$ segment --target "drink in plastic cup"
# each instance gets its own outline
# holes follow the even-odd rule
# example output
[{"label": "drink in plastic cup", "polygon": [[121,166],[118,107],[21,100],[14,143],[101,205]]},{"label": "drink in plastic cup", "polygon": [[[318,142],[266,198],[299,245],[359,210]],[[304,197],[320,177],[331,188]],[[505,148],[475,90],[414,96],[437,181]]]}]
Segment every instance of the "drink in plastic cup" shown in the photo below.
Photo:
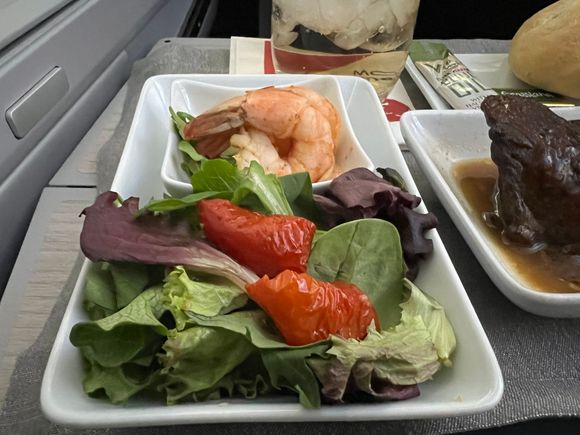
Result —
[{"label": "drink in plastic cup", "polygon": [[405,63],[408,46],[412,40],[420,0],[272,0],[272,46],[276,66],[280,71],[288,73],[320,73],[350,75],[357,75],[369,80],[377,90],[381,98],[386,97],[398,79]]}]

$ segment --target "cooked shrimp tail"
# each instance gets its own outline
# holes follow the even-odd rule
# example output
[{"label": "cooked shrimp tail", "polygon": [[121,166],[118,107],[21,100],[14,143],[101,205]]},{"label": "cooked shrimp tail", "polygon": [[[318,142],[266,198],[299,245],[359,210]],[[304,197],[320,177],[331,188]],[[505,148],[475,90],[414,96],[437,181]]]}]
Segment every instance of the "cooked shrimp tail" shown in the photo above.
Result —
[{"label": "cooked shrimp tail", "polygon": [[247,92],[243,95],[228,100],[190,121],[184,129],[184,138],[198,140],[197,151],[209,158],[216,157],[227,148],[226,137],[230,137],[229,142],[240,151],[236,159],[240,167],[247,166],[251,160],[257,160],[268,172],[283,175],[293,172],[308,171],[313,182],[321,181],[333,177],[335,162],[335,145],[340,129],[340,118],[335,108],[329,100],[311,90],[295,86],[284,88],[269,87]]},{"label": "cooked shrimp tail", "polygon": [[204,137],[229,131],[233,132],[236,129],[240,127],[244,124],[244,120],[239,112],[223,111],[221,112],[203,114],[189,122],[184,129],[184,135],[186,140],[197,140]]},{"label": "cooked shrimp tail", "polygon": [[227,130],[221,133],[204,137],[198,140],[195,146],[196,151],[206,157],[210,159],[219,157],[225,150],[229,148],[230,144],[230,139],[236,130]]}]

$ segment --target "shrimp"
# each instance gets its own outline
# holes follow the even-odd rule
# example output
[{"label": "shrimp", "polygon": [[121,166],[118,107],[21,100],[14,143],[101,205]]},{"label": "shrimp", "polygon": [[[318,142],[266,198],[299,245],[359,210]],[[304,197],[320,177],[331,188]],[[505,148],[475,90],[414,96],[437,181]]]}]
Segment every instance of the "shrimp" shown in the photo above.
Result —
[{"label": "shrimp", "polygon": [[227,136],[229,136],[229,144],[239,149],[238,165],[248,165],[250,160],[257,160],[270,172],[281,175],[293,172],[308,171],[313,182],[330,178],[334,172],[335,160],[335,146],[340,130],[340,118],[334,106],[324,97],[308,89],[296,85],[285,88],[269,87],[253,91],[226,101],[192,120],[185,128],[184,132],[186,139],[196,139],[198,151],[210,158],[220,154],[228,145]]},{"label": "shrimp", "polygon": [[266,172],[275,174],[280,176],[292,173],[292,169],[288,163],[279,157],[279,154],[269,138],[264,132],[250,127],[246,130],[243,126],[239,133],[232,135],[230,139],[230,144],[234,147],[240,150],[234,157],[239,167],[248,167],[253,159],[260,162]]}]

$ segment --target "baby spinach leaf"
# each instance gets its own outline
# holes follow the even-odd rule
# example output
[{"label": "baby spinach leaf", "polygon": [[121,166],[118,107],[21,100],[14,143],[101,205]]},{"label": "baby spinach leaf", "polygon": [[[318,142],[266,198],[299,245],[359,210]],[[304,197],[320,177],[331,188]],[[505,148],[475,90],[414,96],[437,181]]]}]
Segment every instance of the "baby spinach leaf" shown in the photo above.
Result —
[{"label": "baby spinach leaf", "polygon": [[369,296],[378,314],[381,327],[385,329],[398,323],[400,318],[400,305],[403,295],[403,286],[404,266],[399,236],[396,228],[388,222],[377,219],[365,219],[345,223],[333,228],[316,239],[308,261],[308,273],[318,279],[331,282],[338,280],[353,283]]},{"label": "baby spinach leaf", "polygon": [[378,167],[380,168],[376,168],[377,172],[383,177],[383,179],[390,183],[394,186],[408,193],[408,188],[406,183],[404,179],[398,171],[392,168],[382,168]]},{"label": "baby spinach leaf", "polygon": [[300,402],[306,409],[319,408],[321,404],[320,393],[320,388],[317,379],[312,370],[307,364],[306,360],[314,355],[322,357],[329,347],[327,342],[320,343],[301,348],[271,349],[262,351],[262,360],[269,374],[271,383],[274,388],[281,389],[286,388],[298,393]]},{"label": "baby spinach leaf", "polygon": [[284,193],[292,209],[294,215],[300,216],[308,219],[314,222],[318,222],[320,215],[319,210],[315,203],[313,195],[311,179],[309,173],[304,172],[279,177]]},{"label": "baby spinach leaf", "polygon": [[419,272],[419,261],[431,253],[433,249],[433,241],[426,236],[427,231],[437,226],[437,218],[431,213],[422,214],[416,211],[416,207],[420,204],[421,198],[411,194],[405,190],[404,181],[396,171],[390,169],[378,170],[386,178],[382,178],[365,168],[354,168],[340,175],[333,180],[323,195],[315,195],[315,202],[322,211],[321,227],[330,228],[342,223],[363,218],[379,218],[393,223],[399,231],[404,257],[407,267],[406,276],[413,281]]}]

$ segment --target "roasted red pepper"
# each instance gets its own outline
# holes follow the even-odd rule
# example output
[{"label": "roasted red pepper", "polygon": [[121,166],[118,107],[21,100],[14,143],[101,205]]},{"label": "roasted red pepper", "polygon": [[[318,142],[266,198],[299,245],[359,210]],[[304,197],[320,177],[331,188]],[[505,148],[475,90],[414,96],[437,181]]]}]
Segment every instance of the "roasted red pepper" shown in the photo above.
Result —
[{"label": "roasted red pepper", "polygon": [[256,282],[245,286],[248,294],[271,317],[287,343],[291,345],[304,345],[328,338],[331,334],[346,338],[363,339],[372,320],[379,329],[378,317],[374,308],[368,297],[354,285],[338,281],[331,283],[319,281],[307,274],[286,270],[271,280],[266,275]]},{"label": "roasted red pepper", "polygon": [[249,211],[235,205],[229,201],[221,199],[202,200],[198,205],[199,215],[206,237],[222,251],[254,271],[258,275],[276,276],[279,272],[288,269],[304,273],[310,252],[312,240],[316,229],[315,224],[301,217],[281,215],[273,215],[269,216]]}]

